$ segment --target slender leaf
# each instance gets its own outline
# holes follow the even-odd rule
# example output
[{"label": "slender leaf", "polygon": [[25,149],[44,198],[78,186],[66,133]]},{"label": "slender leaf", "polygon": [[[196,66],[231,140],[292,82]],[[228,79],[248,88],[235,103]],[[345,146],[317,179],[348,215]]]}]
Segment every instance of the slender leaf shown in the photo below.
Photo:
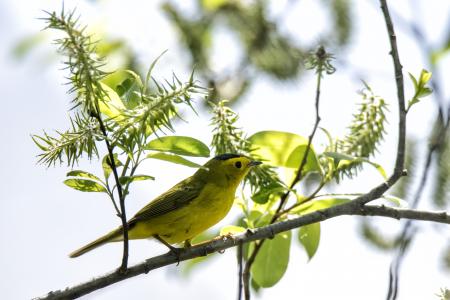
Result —
[{"label": "slender leaf", "polygon": [[123,176],[119,178],[119,181],[121,185],[125,185],[132,182],[139,181],[149,180],[153,180],[156,179],[152,176],[146,175],[135,175],[133,176]]},{"label": "slender leaf", "polygon": [[157,159],[170,162],[173,163],[183,165],[188,167],[197,168],[202,168],[202,166],[186,159],[178,155],[165,153],[161,152],[157,152],[155,153],[151,153],[147,155],[147,158]]},{"label": "slender leaf", "polygon": [[168,152],[180,155],[192,156],[199,157],[209,157],[210,151],[208,147],[202,142],[194,138],[185,136],[166,136],[150,141],[145,147],[145,149],[159,151]]},{"label": "slender leaf", "polygon": [[72,179],[68,179],[64,181],[64,184],[74,189],[85,192],[107,192],[106,188],[97,182],[89,179],[73,178]]},{"label": "slender leaf", "polygon": [[108,117],[118,122],[122,121],[125,118],[121,115],[121,111],[125,109],[125,107],[122,101],[119,96],[115,91],[105,84],[101,82],[102,89],[106,92],[106,96],[99,102],[100,111]]},{"label": "slender leaf", "polygon": [[349,165],[351,164],[358,163],[367,163],[371,165],[377,169],[377,170],[384,179],[387,179],[387,175],[383,167],[382,166],[363,157],[356,157],[349,155],[341,153],[335,152],[324,152],[323,155],[334,159],[334,162],[337,167],[337,169],[344,168]]},{"label": "slender leaf", "polygon": [[289,258],[291,239],[291,232],[290,231],[278,234],[273,239],[265,240],[251,268],[252,279],[261,287],[270,287],[276,284],[283,276],[287,268],[289,262]]},{"label": "slender leaf", "polygon": [[[104,173],[105,179],[107,180],[112,172],[112,169],[109,157],[109,154],[107,154],[103,157],[102,162],[102,166]],[[114,154],[114,159],[115,165],[116,167],[123,166],[122,162],[118,159],[118,155],[116,154]]]},{"label": "slender leaf", "polygon": [[318,248],[320,242],[321,228],[319,221],[318,223],[315,223],[300,227],[300,228],[298,232],[298,239],[305,249],[307,253],[309,259],[310,261],[315,254]]},{"label": "slender leaf", "polygon": [[74,170],[69,172],[65,175],[68,177],[78,177],[87,178],[95,180],[99,182],[102,182],[102,180],[96,176],[88,172],[80,170]]}]

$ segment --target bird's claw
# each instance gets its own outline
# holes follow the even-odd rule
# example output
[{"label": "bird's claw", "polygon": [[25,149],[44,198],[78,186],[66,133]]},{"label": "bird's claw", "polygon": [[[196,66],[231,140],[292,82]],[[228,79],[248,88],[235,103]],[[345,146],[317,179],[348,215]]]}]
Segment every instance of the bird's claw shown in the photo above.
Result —
[{"label": "bird's claw", "polygon": [[180,257],[184,249],[181,248],[171,247],[168,253],[170,253],[176,257],[177,262],[176,266],[178,266],[180,263]]}]

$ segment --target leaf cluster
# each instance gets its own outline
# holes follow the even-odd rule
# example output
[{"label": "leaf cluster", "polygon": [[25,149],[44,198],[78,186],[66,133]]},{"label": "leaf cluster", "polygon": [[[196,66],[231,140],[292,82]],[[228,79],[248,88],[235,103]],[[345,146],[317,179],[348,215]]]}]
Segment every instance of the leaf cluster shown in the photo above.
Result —
[{"label": "leaf cluster", "polygon": [[[264,158],[253,153],[252,144],[246,137],[242,129],[236,126],[238,119],[238,115],[230,108],[226,105],[227,101],[223,100],[216,104],[211,103],[213,108],[212,112],[213,116],[211,122],[213,135],[211,145],[217,155],[225,153],[240,153],[258,159]],[[283,185],[276,173],[270,165],[264,164],[250,172],[246,179],[252,190],[252,199],[257,202],[262,203],[267,202],[271,194],[278,194],[284,190]]]},{"label": "leaf cluster", "polygon": [[353,119],[348,128],[348,132],[344,138],[334,140],[328,132],[324,130],[329,138],[329,144],[326,150],[321,157],[321,162],[324,167],[329,178],[333,177],[337,180],[347,177],[351,178],[356,175],[358,170],[361,169],[362,163],[369,163],[378,169],[382,176],[386,176],[384,171],[381,166],[368,160],[377,150],[377,148],[383,139],[385,133],[387,104],[384,99],[374,94],[370,86],[365,83],[365,88],[360,93],[362,99],[358,106],[357,112],[353,115]]},{"label": "leaf cluster", "polygon": [[[48,165],[53,165],[64,160],[71,166],[75,165],[84,153],[90,159],[94,156],[98,157],[97,143],[106,140],[113,148],[118,147],[131,158],[145,146],[150,136],[164,129],[173,130],[172,122],[175,117],[180,117],[178,113],[178,106],[182,104],[192,109],[192,95],[197,94],[203,94],[203,88],[196,84],[192,73],[187,82],[181,82],[175,74],[171,81],[160,82],[151,76],[151,72],[157,60],[151,65],[144,82],[141,77],[131,70],[119,71],[109,75],[102,71],[103,61],[96,53],[96,43],[91,36],[86,34],[86,28],[79,26],[73,12],[66,14],[63,10],[58,16],[55,12],[49,13],[46,19],[49,28],[63,31],[64,37],[56,40],[59,50],[66,58],[64,63],[69,71],[70,92],[75,94],[73,101],[75,113],[71,119],[72,129],[65,132],[57,132],[57,136],[51,136],[45,132],[42,136],[34,135],[33,139],[42,151],[39,161]],[[115,76],[119,72],[124,80],[114,86],[107,86],[109,76]]]}]

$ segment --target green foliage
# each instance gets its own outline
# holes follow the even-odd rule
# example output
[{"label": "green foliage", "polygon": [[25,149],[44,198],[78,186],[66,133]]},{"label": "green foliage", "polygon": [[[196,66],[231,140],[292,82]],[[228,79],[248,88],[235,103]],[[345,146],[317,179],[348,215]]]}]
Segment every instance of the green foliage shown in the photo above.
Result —
[{"label": "green foliage", "polygon": [[[322,155],[333,160],[333,167],[328,169],[329,171],[344,170],[352,167],[358,164],[366,163],[371,165],[377,169],[377,170],[384,179],[387,179],[387,174],[382,166],[365,158],[361,157],[355,157],[350,155],[334,152],[324,152]],[[334,173],[330,173],[329,176],[331,177]]]},{"label": "green foliage", "polygon": [[107,193],[107,190],[102,181],[96,176],[88,172],[80,170],[75,170],[67,173],[67,177],[75,177],[64,180],[64,184],[74,189],[85,192],[103,192]]},{"label": "green foliage", "polygon": [[[193,109],[192,104],[192,94],[203,94],[203,89],[195,83],[192,72],[188,82],[182,83],[174,74],[171,82],[166,81],[166,84],[160,83],[152,78],[156,88],[156,92],[148,94],[140,93],[141,102],[133,108],[122,111],[123,120],[121,122],[121,128],[114,134],[117,138],[124,134],[128,131],[131,135],[135,135],[137,143],[142,139],[146,139],[150,135],[158,130],[168,129],[169,131],[174,132],[172,124],[172,118],[178,115],[176,106],[180,104],[184,104]],[[144,86],[141,90],[144,91]]]},{"label": "green foliage", "polygon": [[[191,62],[211,88],[209,100],[214,101],[226,98],[232,103],[239,101],[255,80],[253,74],[263,73],[282,81],[288,81],[303,73],[302,63],[307,53],[318,45],[303,45],[285,33],[281,24],[292,3],[287,3],[280,16],[274,16],[271,12],[269,1],[240,1],[218,0],[200,0],[195,8],[195,14],[190,15],[181,10],[171,2],[167,1],[163,4],[163,9],[177,30],[184,45],[191,57]],[[321,34],[321,43],[326,43],[329,47],[344,46],[349,42],[352,31],[352,18],[350,2],[345,0],[322,2],[329,9],[330,17],[333,21],[329,23],[330,28]],[[211,45],[214,45],[215,31],[219,28],[233,34],[236,38],[238,49],[242,49],[239,60],[225,67],[228,74],[216,74],[214,66],[215,62]],[[339,35],[336,39],[336,29]]]},{"label": "green foliage", "polygon": [[137,181],[152,180],[156,179],[152,176],[146,175],[134,175],[132,176],[123,176],[119,178],[119,182],[124,186],[125,186],[130,183]]},{"label": "green foliage", "polygon": [[[253,156],[253,149],[250,141],[245,136],[244,132],[234,124],[238,121],[238,115],[228,107],[226,105],[227,101],[222,101],[217,104],[211,104],[213,107],[213,114],[211,126],[213,127],[213,136],[211,145],[215,151],[216,155],[226,153],[241,153],[249,156]],[[269,199],[270,195],[279,194],[284,190],[284,186],[271,166],[264,164],[257,168],[253,169],[246,178],[246,182],[250,184],[252,191],[252,199],[258,203],[266,203]]]},{"label": "green foliage", "polygon": [[38,155],[38,162],[45,164],[48,166],[54,165],[58,162],[62,163],[65,158],[68,166],[74,166],[82,155],[84,152],[90,160],[94,157],[98,157],[98,151],[96,141],[101,140],[104,138],[99,129],[98,123],[90,117],[86,117],[85,115],[76,113],[70,120],[72,128],[64,132],[56,131],[57,136],[53,137],[44,132],[43,136],[33,135],[32,138],[35,143],[40,149],[42,153]]},{"label": "green foliage", "polygon": [[191,137],[183,136],[166,136],[150,141],[145,147],[145,149],[159,151],[165,151],[180,155],[206,157],[210,157],[210,152],[209,148],[205,144],[198,140]]},{"label": "green foliage", "polygon": [[251,269],[251,274],[254,281],[261,287],[270,287],[276,284],[283,276],[286,271],[289,261],[291,238],[291,231],[275,235],[274,239],[266,240],[263,245]]},{"label": "green foliage", "polygon": [[[112,88],[102,81],[112,83],[105,77],[106,73],[101,70],[104,61],[98,58],[96,51],[96,44],[90,36],[84,34],[85,30],[79,26],[73,12],[67,14],[63,11],[60,15],[49,13],[47,18],[48,28],[60,30],[64,32],[66,36],[56,41],[59,46],[59,51],[67,57],[65,63],[70,73],[69,79],[72,86],[70,91],[76,94],[73,101],[75,107],[79,109],[71,120],[72,130],[62,133],[57,131],[58,137],[53,137],[44,132],[43,136],[33,136],[33,140],[43,152],[40,156],[39,161],[48,165],[53,165],[57,162],[62,162],[64,158],[71,167],[78,161],[84,152],[90,159],[94,156],[98,157],[97,142],[108,140],[113,146],[117,146],[131,157],[136,153],[136,149],[141,152],[149,137],[158,130],[165,128],[173,131],[172,120],[177,115],[177,105],[184,104],[192,108],[192,94],[203,94],[203,89],[194,82],[193,73],[187,83],[182,83],[174,74],[171,82],[167,81],[163,83],[157,81],[151,76],[151,72],[156,62],[151,65],[145,84],[135,72],[128,70],[118,72],[128,76],[118,85]],[[154,92],[147,92],[147,85],[151,78],[155,87]],[[105,171],[105,176],[109,177],[110,171]]]},{"label": "green foliage", "polygon": [[[112,164],[108,153],[103,157],[102,162],[102,166],[104,174],[105,180],[107,181],[109,177],[113,170],[112,168]],[[123,164],[118,158],[118,156],[116,152],[113,156],[114,156],[114,162],[116,167],[120,167],[124,165]]]},{"label": "green foliage", "polygon": [[224,16],[227,20],[229,25],[238,35],[245,49],[249,60],[253,65],[262,71],[279,79],[286,79],[294,77],[299,72],[302,59],[302,51],[291,42],[287,37],[283,36],[269,19],[266,5],[262,2],[257,2],[244,4],[241,2],[233,2],[229,1],[226,5],[222,5],[217,12]]},{"label": "green foliage", "polygon": [[[66,161],[69,166],[74,166],[84,154],[90,159],[99,156],[98,143],[105,143],[107,152],[101,161],[103,170],[104,180],[89,172],[76,170],[69,172],[64,183],[71,188],[86,192],[104,192],[111,199],[118,216],[124,216],[123,205],[118,206],[114,191],[117,191],[118,200],[123,204],[131,183],[144,180],[154,180],[153,176],[143,174],[135,175],[137,169],[142,161],[149,157],[194,167],[200,166],[172,153],[179,153],[183,155],[209,156],[209,149],[202,143],[192,138],[184,137],[168,137],[161,140],[154,140],[158,131],[165,129],[174,130],[172,124],[173,119],[178,116],[178,106],[184,105],[192,109],[192,94],[203,94],[203,88],[197,85],[192,74],[187,82],[182,83],[174,73],[171,81],[160,82],[152,76],[152,71],[157,61],[152,62],[144,82],[133,70],[121,70],[108,74],[102,70],[107,62],[98,56],[99,50],[97,42],[93,41],[91,36],[85,34],[86,30],[78,24],[78,18],[74,18],[74,12],[67,14],[63,10],[58,16],[54,11],[45,19],[49,28],[62,31],[64,36],[56,41],[59,46],[59,50],[64,56],[69,75],[70,92],[74,94],[73,109],[77,109],[71,118],[72,129],[65,132],[58,132],[55,137],[48,135],[45,131],[43,136],[33,135],[32,139],[42,152],[39,156],[39,162],[52,165]],[[145,145],[160,151],[148,154]],[[109,53],[115,49],[109,48],[99,52]],[[125,162],[120,161],[119,156],[123,156]]]},{"label": "green foliage", "polygon": [[369,86],[365,83],[365,89],[361,91],[362,100],[359,106],[357,113],[353,114],[353,119],[348,129],[349,133],[342,139],[333,140],[327,131],[330,143],[319,161],[326,170],[327,178],[333,177],[337,180],[347,177],[351,178],[356,175],[357,171],[360,169],[363,162],[368,163],[376,167],[382,176],[386,176],[382,166],[367,159],[376,152],[379,143],[383,140],[385,132],[387,103],[380,97],[375,95]]},{"label": "green foliage", "polygon": [[333,74],[336,70],[332,63],[334,56],[331,54],[326,52],[324,47],[321,46],[315,51],[310,52],[305,61],[305,65],[308,70],[315,70],[315,73],[322,77],[324,72],[329,75]]},{"label": "green foliage", "polygon": [[332,15],[334,23],[334,29],[336,30],[335,34],[337,35],[336,40],[337,40],[337,44],[341,46],[346,45],[349,41],[352,31],[352,22],[351,13],[352,5],[351,1],[347,0],[330,0],[332,1],[326,0],[327,4],[330,5],[330,9],[333,11]]},{"label": "green foliage", "polygon": [[99,111],[99,99],[103,99],[104,91],[100,82],[107,74],[100,68],[105,64],[103,60],[97,56],[96,50],[96,45],[91,36],[85,34],[85,28],[78,26],[78,19],[75,15],[75,11],[66,14],[64,10],[58,16],[55,12],[48,13],[47,24],[47,28],[63,31],[66,36],[60,39],[56,40],[60,52],[67,57],[64,63],[69,71],[69,80],[72,87],[69,92],[76,92],[73,101],[75,107],[81,107],[81,109],[86,115],[90,115]]},{"label": "green foliage", "polygon": [[155,152],[157,153],[151,153],[147,155],[147,158],[149,158],[161,160],[190,167],[195,168],[201,168],[202,166],[186,159],[181,156],[173,154],[160,152]]},{"label": "green foliage", "polygon": [[163,9],[180,32],[181,38],[192,57],[192,63],[199,69],[208,69],[208,60],[209,50],[211,43],[211,29],[210,27],[212,20],[209,16],[201,16],[195,19],[189,19],[177,10],[175,6],[168,2],[165,2],[162,7]]},{"label": "green foliage", "polygon": [[[193,109],[193,95],[202,95],[206,92],[194,79],[193,72],[187,81],[182,83],[174,73],[170,81],[160,81],[151,75],[160,55],[150,66],[144,79],[133,70],[119,70],[109,73],[104,72],[105,60],[99,58],[98,53],[109,53],[121,45],[110,45],[99,50],[98,46],[79,24],[73,13],[62,14],[51,13],[47,19],[48,27],[63,31],[64,37],[57,41],[60,51],[65,55],[75,110],[71,130],[52,136],[47,135],[31,137],[42,152],[39,156],[40,162],[50,165],[66,160],[69,166],[76,164],[84,153],[89,159],[99,156],[98,143],[105,143],[108,152],[101,161],[104,179],[85,171],[77,170],[69,172],[64,183],[74,189],[87,192],[104,192],[110,197],[119,216],[121,214],[113,194],[122,187],[125,200],[130,184],[137,181],[154,180],[153,176],[134,173],[145,159],[156,159],[195,168],[203,167],[183,156],[210,157],[210,150],[204,143],[190,136],[158,136],[175,130],[172,122],[178,117],[181,108]],[[238,223],[221,228],[220,235],[230,235],[244,232],[248,228],[256,228],[278,221],[352,201],[357,195],[317,195],[332,178],[352,177],[363,164],[374,166],[384,178],[387,174],[378,163],[370,161],[384,135],[386,103],[367,86],[361,93],[362,101],[349,128],[349,133],[342,139],[334,139],[328,132],[330,144],[321,154],[307,138],[292,133],[276,131],[260,131],[249,137],[237,126],[238,116],[224,100],[212,105],[212,147],[216,155],[226,153],[238,153],[263,161],[263,165],[253,169],[246,178],[238,204],[244,214]],[[199,0],[199,14],[193,19],[181,14],[171,3],[164,3],[163,8],[179,30],[197,68],[213,88],[219,81],[211,71],[210,48],[213,26],[219,16],[236,33],[245,51],[240,68],[253,68],[282,80],[293,78],[300,72],[305,50],[286,37],[269,18],[267,3],[263,1],[249,2],[221,0]],[[288,266],[292,232],[285,232],[265,241],[251,268],[252,286],[256,289],[273,286],[282,278]],[[338,31],[337,44],[344,45],[349,39],[351,31],[349,2],[344,0],[324,2],[331,6]],[[332,55],[320,47],[306,58],[306,68],[316,72],[318,89],[323,75],[335,73]],[[315,255],[320,243],[321,231],[320,222],[300,227],[297,237],[310,259]],[[430,74],[423,71],[419,79],[412,78],[416,90],[409,107],[430,91],[426,86]],[[317,175],[319,184],[310,195],[302,195],[296,189],[304,186],[307,175]],[[253,79],[239,69],[235,77],[240,87],[233,95],[239,98]],[[248,259],[254,244],[244,246],[244,259]],[[308,155],[300,177],[297,173],[308,147]],[[285,182],[281,180],[276,167],[280,167],[287,174]],[[397,205],[403,204],[398,198],[386,196],[387,200]],[[250,186],[252,202],[246,196],[246,185]],[[368,225],[364,235],[370,236],[373,232]],[[204,258],[189,262],[191,268]],[[218,98],[221,94],[213,91]],[[207,239],[205,234],[200,239]],[[222,83],[230,82],[226,79]]]},{"label": "green foliage", "polygon": [[309,260],[311,260],[315,254],[319,246],[320,240],[320,235],[321,229],[320,223],[314,223],[312,224],[300,227],[299,231],[298,232],[298,238],[301,244],[305,249],[308,256]]},{"label": "green foliage", "polygon": [[410,73],[408,73],[410,78],[413,83],[415,91],[415,93],[411,100],[409,100],[407,108],[407,111],[415,104],[419,102],[422,98],[427,96],[431,94],[432,93],[432,89],[426,86],[429,81],[431,78],[432,74],[424,69],[423,69],[420,74],[418,79],[417,79]]},{"label": "green foliage", "polygon": [[441,288],[440,292],[436,295],[438,296],[440,300],[450,300],[450,289],[445,288]]},{"label": "green foliage", "polygon": [[[262,131],[256,133],[248,138],[248,140],[251,144],[252,148],[252,153],[266,162],[270,165],[275,166],[298,169],[302,158],[304,155],[308,143],[308,139],[292,133],[276,131]],[[313,149],[310,149],[305,167],[303,172],[316,171],[320,171],[320,167],[317,158]]]},{"label": "green foliage", "polygon": [[87,178],[91,179],[95,181],[102,182],[102,180],[96,176],[88,172],[80,170],[74,170],[69,172],[65,175],[68,177],[70,176],[72,177],[76,177]]},{"label": "green foliage", "polygon": [[384,128],[386,123],[386,118],[385,113],[387,109],[387,103],[380,97],[375,95],[370,87],[365,83],[365,89],[361,91],[362,101],[359,105],[359,110],[354,116],[354,118],[349,127],[349,132],[344,139],[337,142],[337,148],[344,153],[358,157],[362,157],[366,158],[371,156],[377,149],[378,144],[382,141],[385,132]]}]

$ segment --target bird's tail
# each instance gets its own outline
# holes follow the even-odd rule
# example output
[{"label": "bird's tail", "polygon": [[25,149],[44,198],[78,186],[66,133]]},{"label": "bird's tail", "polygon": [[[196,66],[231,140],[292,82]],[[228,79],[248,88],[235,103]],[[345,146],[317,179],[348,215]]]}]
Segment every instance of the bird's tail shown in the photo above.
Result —
[{"label": "bird's tail", "polygon": [[69,254],[69,258],[74,258],[82,255],[90,251],[107,243],[122,240],[122,227],[120,227],[103,236],[82,247],[79,249]]}]

